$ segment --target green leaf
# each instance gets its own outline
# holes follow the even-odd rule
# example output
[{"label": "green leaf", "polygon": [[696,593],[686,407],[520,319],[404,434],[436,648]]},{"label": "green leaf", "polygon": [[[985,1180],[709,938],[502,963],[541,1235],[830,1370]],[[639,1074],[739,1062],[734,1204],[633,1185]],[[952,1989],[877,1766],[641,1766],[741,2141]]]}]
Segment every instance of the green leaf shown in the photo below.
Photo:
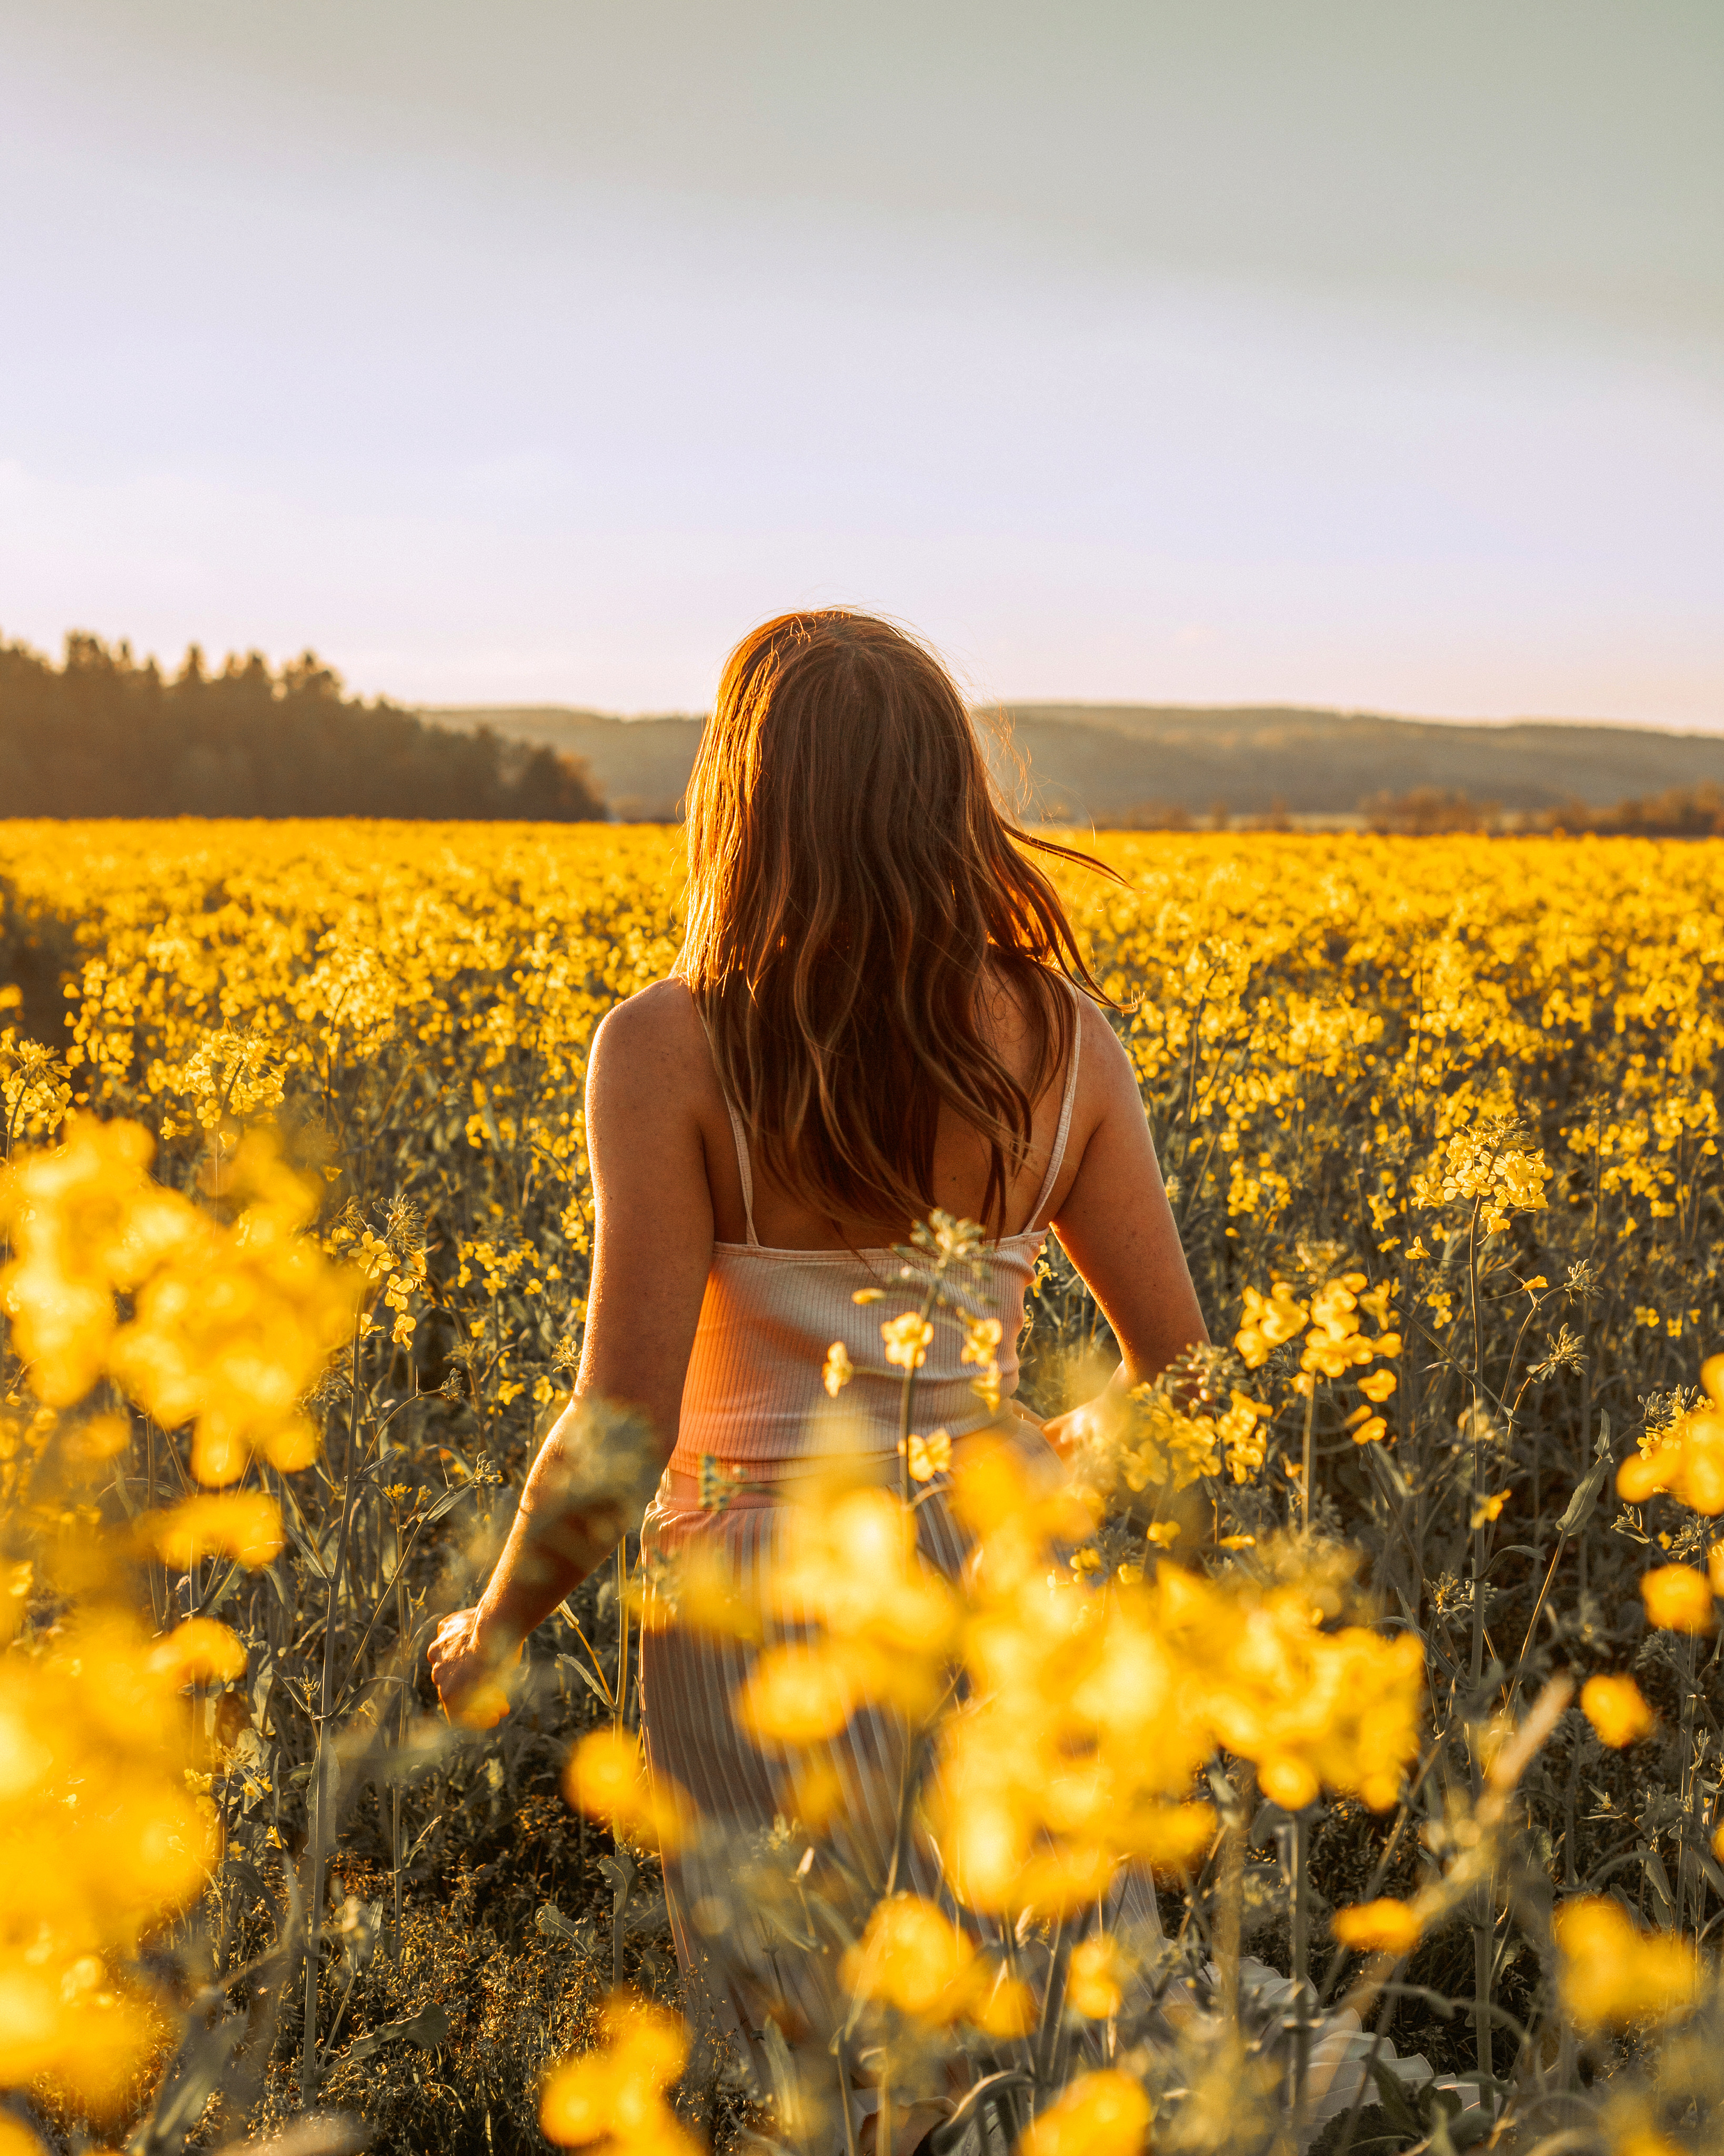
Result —
[{"label": "green leaf", "polygon": [[408,2041],[423,2051],[434,2050],[447,2040],[450,2026],[447,2012],[441,2003],[434,1999],[423,2005],[415,2014],[353,2041],[344,2056],[349,2062],[368,2058],[393,2041]]},{"label": "green leaf", "polygon": [[1380,2106],[1397,2131],[1414,2138],[1421,2138],[1424,2129],[1408,2097],[1398,2076],[1379,2057],[1371,2061],[1371,2074],[1377,2088]]},{"label": "green leaf", "polygon": [[247,2025],[247,2016],[235,2013],[208,2029],[194,2026],[151,2111],[127,2143],[128,2156],[158,2156],[158,2152],[179,2149],[202,2117],[211,2095],[221,2086],[230,2056]]},{"label": "green leaf", "polygon": [[608,1688],[584,1661],[566,1654],[558,1654],[555,1658],[557,1664],[572,1671],[607,1708],[613,1707],[614,1702]]},{"label": "green leaf", "polygon": [[1600,1417],[1600,1430],[1595,1446],[1596,1459],[1578,1486],[1557,1523],[1557,1532],[1564,1538],[1573,1538],[1589,1517],[1614,1464],[1609,1446],[1609,1419],[1607,1414]]}]

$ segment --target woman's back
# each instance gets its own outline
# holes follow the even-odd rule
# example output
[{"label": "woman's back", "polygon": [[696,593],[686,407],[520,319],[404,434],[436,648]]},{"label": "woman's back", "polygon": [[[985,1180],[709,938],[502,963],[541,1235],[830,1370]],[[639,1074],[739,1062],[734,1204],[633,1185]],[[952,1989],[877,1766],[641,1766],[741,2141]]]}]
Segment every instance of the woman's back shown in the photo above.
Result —
[{"label": "woman's back", "polygon": [[[716,1230],[713,1256],[688,1367],[672,1470],[696,1476],[705,1459],[755,1479],[834,1455],[894,1455],[898,1440],[904,1369],[887,1362],[880,1324],[921,1305],[931,1260],[903,1255],[912,1226],[861,1219],[827,1219],[775,1181],[757,1189],[746,1122],[720,1090],[734,1144],[708,1153]],[[1031,1151],[1007,1190],[1004,1218],[1024,1224],[981,1245],[951,1270],[943,1288],[957,1308],[935,1322],[917,1368],[917,1425],[959,1438],[993,1420],[1015,1390],[1025,1303],[1056,1194],[1063,1190],[1081,1066],[1082,1024],[1078,1024],[1062,1081],[1034,1104]],[[973,1219],[986,1194],[987,1158],[972,1131],[947,1116],[934,1141],[934,1172],[944,1212]],[[1015,1075],[1031,1053],[1021,1010],[1004,983],[988,1000],[999,1053]]]}]

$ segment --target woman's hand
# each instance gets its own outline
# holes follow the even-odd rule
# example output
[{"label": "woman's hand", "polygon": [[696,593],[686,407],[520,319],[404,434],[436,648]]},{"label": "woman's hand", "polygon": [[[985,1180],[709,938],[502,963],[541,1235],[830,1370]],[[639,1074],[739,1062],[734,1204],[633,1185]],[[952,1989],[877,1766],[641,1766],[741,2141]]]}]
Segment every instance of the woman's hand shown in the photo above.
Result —
[{"label": "woman's hand", "polygon": [[489,1729],[503,1719],[511,1708],[503,1676],[520,1660],[521,1644],[505,1651],[485,1631],[480,1609],[475,1608],[456,1612],[443,1620],[428,1650],[429,1666],[443,1707],[451,1721],[469,1728]]},{"label": "woman's hand", "polygon": [[1041,1426],[1042,1434],[1062,1460],[1067,1460],[1090,1439],[1100,1434],[1102,1404],[1100,1400],[1086,1403],[1062,1414],[1048,1419]]},{"label": "woman's hand", "polygon": [[1044,1436],[1063,1460],[1067,1460],[1089,1444],[1104,1442],[1123,1406],[1130,1384],[1123,1364],[1116,1368],[1105,1388],[1090,1400],[1063,1414],[1048,1419],[1042,1426]]}]

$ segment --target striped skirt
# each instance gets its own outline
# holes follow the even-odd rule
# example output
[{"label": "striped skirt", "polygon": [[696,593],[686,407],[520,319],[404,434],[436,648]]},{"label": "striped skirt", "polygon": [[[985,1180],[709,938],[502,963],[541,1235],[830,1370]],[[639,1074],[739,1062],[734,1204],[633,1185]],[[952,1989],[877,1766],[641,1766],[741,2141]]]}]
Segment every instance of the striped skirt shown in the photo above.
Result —
[{"label": "striped skirt", "polygon": [[[818,1892],[858,1930],[890,1866],[909,1733],[904,1718],[890,1707],[865,1707],[831,1740],[793,1750],[741,1728],[734,1705],[753,1667],[755,1649],[728,1635],[674,1625],[644,1630],[641,1642],[641,1717],[651,1770],[685,1790],[701,1817],[699,1833],[664,1860],[666,1896],[679,1965],[718,2025],[740,2040],[757,2070],[761,2037],[769,2016],[793,2045],[811,2038],[823,2046],[842,2014],[834,1958],[772,1912],[765,1875],[748,1887],[751,1858],[762,1858],[799,1810],[798,1792],[819,1783],[829,1794],[820,1830]],[[721,1551],[738,1594],[750,1603],[765,1599],[793,1513],[782,1485],[738,1493],[721,1512],[701,1510],[694,1477],[668,1471],[642,1526],[643,1559],[670,1558],[699,1541]],[[917,1508],[918,1543],[924,1562],[955,1582],[968,1544],[937,1492]],[[897,1889],[924,1896],[962,1918],[942,1883],[938,1853],[925,1834],[916,1833],[900,1867]]]},{"label": "striped skirt", "polygon": [[[774,1906],[771,1883],[786,1867],[763,1861],[801,1810],[798,1794],[813,1785],[824,1791],[818,1836],[798,1835],[790,1862],[816,1844],[808,1881],[852,1936],[859,1932],[890,1870],[910,1734],[904,1717],[891,1707],[864,1707],[834,1738],[794,1750],[741,1728],[734,1705],[753,1667],[755,1649],[728,1635],[673,1625],[644,1632],[641,1653],[642,1721],[651,1770],[679,1784],[700,1813],[701,1831],[664,1861],[665,1891],[679,1964],[701,2005],[760,2066],[762,2035],[769,2016],[793,2045],[811,2040],[823,2047],[846,2009],[829,1941],[817,1939],[803,1909]],[[642,1526],[643,1559],[669,1558],[699,1541],[717,1550],[746,1601],[766,1600],[793,1515],[794,1481],[739,1493],[722,1512],[702,1511],[694,1476],[668,1471]],[[995,1922],[960,1906],[946,1881],[937,1845],[919,1825],[901,1851],[895,1887],[935,1902],[981,1945],[1002,1943]],[[971,1547],[937,1485],[921,1496],[916,1513],[920,1556],[934,1571],[956,1584]],[[1162,1935],[1152,1883],[1145,1870],[1124,1866],[1101,1917],[1145,1946]],[[1053,1465],[1053,1455],[1027,1418],[1008,1433]],[[888,1454],[876,1465],[879,1480],[893,1479],[897,1461]]]},{"label": "striped skirt", "polygon": [[[738,1725],[734,1702],[753,1669],[754,1649],[729,1635],[672,1625],[644,1631],[640,1668],[643,1722],[651,1770],[680,1784],[700,1813],[700,1831],[664,1859],[665,1893],[678,1959],[696,2014],[736,2041],[762,2093],[773,2085],[764,2035],[770,2020],[792,2046],[824,2053],[848,2005],[832,1944],[782,1887],[811,1839],[788,1832],[799,1787],[818,1779],[839,1794],[821,1825],[809,1883],[839,1914],[852,1937],[860,1931],[892,1861],[908,1733],[904,1718],[888,1708],[865,1708],[830,1742],[796,1750],[752,1736]],[[668,1558],[700,1541],[721,1551],[740,1594],[763,1600],[793,1514],[786,1483],[739,1493],[721,1512],[702,1510],[694,1476],[669,1471],[643,1522],[642,1557]],[[1363,2033],[1353,2011],[1316,2013],[1311,2027],[1297,2142],[1301,2150],[1361,2095],[1367,2055],[1415,2089],[1432,2071],[1423,2058],[1398,2059],[1393,2044]],[[1150,1959],[1162,1934],[1151,1876],[1144,1866],[1121,1866],[1096,1917]],[[895,1885],[936,1903],[983,1946],[1005,1943],[997,1925],[956,1903],[931,1836],[913,1833]],[[949,1580],[957,1581],[970,1546],[936,1489],[917,1507],[918,1544],[923,1560]],[[1263,1963],[1244,1959],[1241,1986],[1265,2033],[1288,2026],[1295,1986]],[[1034,1938],[1017,1949],[1016,1964],[1038,1990],[1043,1957]],[[890,1457],[880,1465],[882,1480],[896,1470]]]}]

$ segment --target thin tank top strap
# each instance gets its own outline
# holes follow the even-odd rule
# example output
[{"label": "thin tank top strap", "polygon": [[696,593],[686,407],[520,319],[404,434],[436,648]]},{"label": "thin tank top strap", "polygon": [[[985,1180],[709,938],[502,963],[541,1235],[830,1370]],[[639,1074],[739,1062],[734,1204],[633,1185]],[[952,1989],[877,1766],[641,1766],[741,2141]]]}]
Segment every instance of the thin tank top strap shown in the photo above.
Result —
[{"label": "thin tank top strap", "polygon": [[1042,1224],[1042,1215],[1053,1194],[1061,1168],[1069,1136],[1079,1072],[1081,1048],[1081,1004],[1076,988],[1068,981],[1064,983],[1072,996],[1074,1009],[1073,1038],[1058,1125],[1044,1181],[1029,1214],[1025,1233],[1034,1231]]},{"label": "thin tank top strap", "polygon": [[753,1194],[751,1158],[746,1128],[739,1111],[726,1091],[724,1096],[732,1130],[745,1211],[747,1244],[752,1248],[760,1246],[752,1210]]},{"label": "thin tank top strap", "polygon": [[[751,1247],[760,1247],[752,1209],[753,1192],[751,1158],[746,1127],[738,1110],[720,1076],[719,1084],[732,1131],[745,1213],[747,1245]],[[711,1033],[697,999],[694,1005],[711,1053],[712,1046]],[[713,1067],[717,1076],[716,1055]]]}]

